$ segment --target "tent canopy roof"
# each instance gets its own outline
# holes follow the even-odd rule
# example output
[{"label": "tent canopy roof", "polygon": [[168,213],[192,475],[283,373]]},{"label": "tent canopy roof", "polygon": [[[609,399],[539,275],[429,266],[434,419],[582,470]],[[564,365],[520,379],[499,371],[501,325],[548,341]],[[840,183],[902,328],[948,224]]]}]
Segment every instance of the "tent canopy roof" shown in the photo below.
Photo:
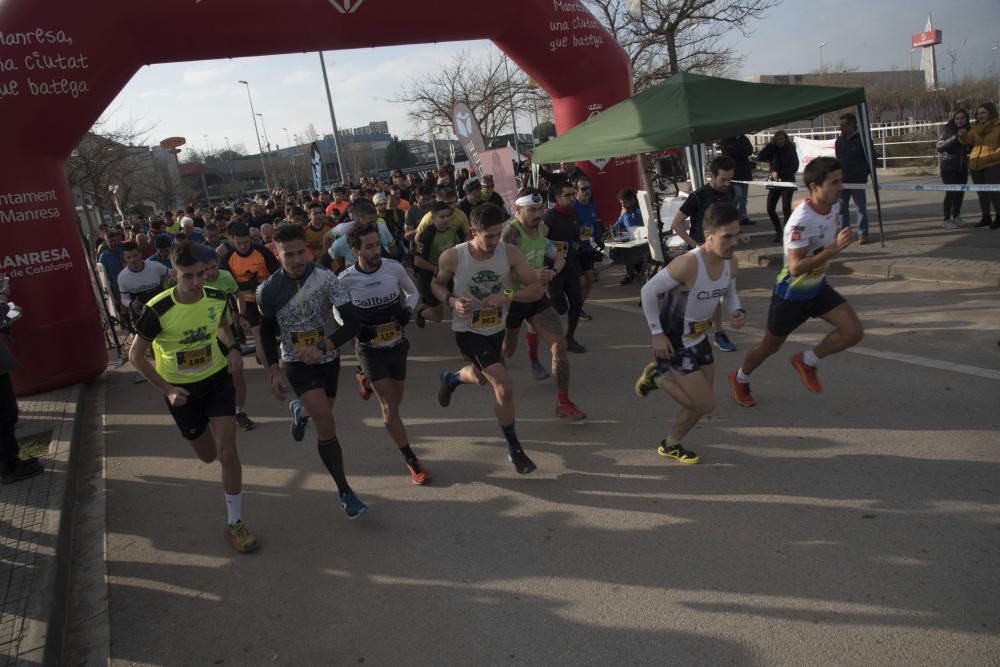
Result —
[{"label": "tent canopy roof", "polygon": [[534,150],[533,161],[540,164],[630,155],[707,142],[731,135],[751,132],[865,102],[864,89],[818,86],[753,83],[681,72],[587,120]]}]

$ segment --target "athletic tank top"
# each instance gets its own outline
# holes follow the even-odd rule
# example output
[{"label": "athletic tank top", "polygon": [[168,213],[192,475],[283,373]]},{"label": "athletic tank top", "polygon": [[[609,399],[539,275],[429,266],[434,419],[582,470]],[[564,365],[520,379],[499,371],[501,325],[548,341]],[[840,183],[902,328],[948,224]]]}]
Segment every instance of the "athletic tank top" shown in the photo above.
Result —
[{"label": "athletic tank top", "polygon": [[692,347],[703,341],[712,323],[711,319],[718,304],[726,296],[731,278],[730,260],[724,261],[723,269],[718,279],[712,280],[705,265],[702,250],[699,246],[691,251],[697,260],[698,271],[696,280],[690,291],[682,291],[681,286],[677,286],[669,292],[664,300],[661,311],[661,327],[676,349],[679,343],[685,347]]},{"label": "athletic tank top", "polygon": [[499,243],[492,256],[485,260],[477,260],[471,256],[467,242],[456,246],[459,260],[458,269],[454,277],[454,287],[453,294],[457,297],[467,297],[472,299],[476,304],[471,317],[462,319],[455,315],[452,322],[453,331],[470,331],[484,335],[491,335],[504,330],[507,306],[498,309],[483,306],[483,300],[492,294],[498,294],[510,288],[510,267],[505,243]]},{"label": "athletic tank top", "polygon": [[[543,267],[546,253],[547,243],[547,239],[540,226],[537,230],[538,234],[537,238],[532,238],[527,232],[519,220],[515,219],[510,223],[518,232],[520,236],[520,248],[524,254],[528,264],[532,270],[537,270]],[[519,283],[514,283],[513,289],[516,291],[523,286]]]}]

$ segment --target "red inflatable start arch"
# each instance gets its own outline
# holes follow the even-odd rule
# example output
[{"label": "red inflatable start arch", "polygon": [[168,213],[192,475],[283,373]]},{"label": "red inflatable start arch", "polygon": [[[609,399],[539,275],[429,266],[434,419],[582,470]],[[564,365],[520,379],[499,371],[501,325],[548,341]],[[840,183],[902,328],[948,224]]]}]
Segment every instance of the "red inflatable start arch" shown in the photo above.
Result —
[{"label": "red inflatable start arch", "polygon": [[[166,2],[136,2],[129,0],[54,3],[35,0],[8,0],[0,4],[0,124],[7,132],[0,171],[0,273],[11,275],[15,301],[25,308],[13,348],[23,367],[12,375],[16,390],[22,395],[64,386],[98,376],[108,364],[102,328],[64,170],[64,159],[140,66],[157,63],[471,39],[490,39],[552,96],[557,128],[563,131],[632,94],[628,56],[578,0],[515,0],[475,4],[456,0],[419,3],[396,0],[173,0]],[[608,163],[600,174],[592,163],[580,166],[594,178],[595,196],[605,220],[617,216],[617,191],[635,181],[635,165]]]}]

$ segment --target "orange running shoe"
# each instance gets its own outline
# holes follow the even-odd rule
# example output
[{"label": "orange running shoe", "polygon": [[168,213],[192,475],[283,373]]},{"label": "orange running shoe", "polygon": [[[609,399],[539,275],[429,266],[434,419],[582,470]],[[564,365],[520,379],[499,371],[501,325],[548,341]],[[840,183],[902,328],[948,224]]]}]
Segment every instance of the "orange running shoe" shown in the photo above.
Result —
[{"label": "orange running shoe", "polygon": [[735,401],[741,406],[746,407],[752,407],[756,405],[755,399],[752,396],[749,383],[743,383],[738,380],[736,371],[731,371],[728,375],[729,382],[732,390]]},{"label": "orange running shoe", "polygon": [[418,460],[413,463],[406,463],[406,466],[410,473],[412,482],[416,485],[423,485],[430,481],[430,476],[419,460]]},{"label": "orange running shoe", "polygon": [[587,418],[586,414],[579,409],[571,400],[563,403],[557,403],[555,410],[555,415],[558,417],[571,420],[582,420]]},{"label": "orange running shoe", "polygon": [[812,392],[818,393],[822,393],[822,385],[819,380],[816,373],[816,368],[805,363],[803,353],[797,353],[790,358],[790,362],[798,373],[802,382],[807,389]]},{"label": "orange running shoe", "polygon": [[359,385],[358,390],[360,397],[364,400],[369,400],[373,394],[373,391],[363,370],[358,366],[356,373],[356,377]]}]

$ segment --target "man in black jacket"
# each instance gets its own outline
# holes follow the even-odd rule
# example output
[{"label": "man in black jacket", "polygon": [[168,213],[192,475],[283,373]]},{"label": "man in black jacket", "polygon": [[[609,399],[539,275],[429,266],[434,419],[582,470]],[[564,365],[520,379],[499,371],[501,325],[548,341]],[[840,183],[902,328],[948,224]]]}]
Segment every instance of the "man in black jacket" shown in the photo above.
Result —
[{"label": "man in black jacket", "polygon": [[[740,181],[752,181],[753,169],[751,158],[753,151],[753,146],[745,134],[740,134],[723,138],[720,143],[720,152],[733,159],[735,165],[733,179]],[[741,216],[740,225],[746,225],[755,224],[749,218],[747,209],[749,186],[741,183],[732,183],[732,188],[736,197],[736,202]]]},{"label": "man in black jacket", "polygon": [[[841,162],[843,169],[843,180],[845,184],[866,184],[871,170],[866,155],[856,116],[850,112],[840,116],[840,133],[835,142],[836,159]],[[845,188],[840,195],[840,219],[842,228],[850,226],[850,202],[852,198],[857,209],[858,245],[868,244],[868,215],[866,205],[866,189],[849,189]]]}]

